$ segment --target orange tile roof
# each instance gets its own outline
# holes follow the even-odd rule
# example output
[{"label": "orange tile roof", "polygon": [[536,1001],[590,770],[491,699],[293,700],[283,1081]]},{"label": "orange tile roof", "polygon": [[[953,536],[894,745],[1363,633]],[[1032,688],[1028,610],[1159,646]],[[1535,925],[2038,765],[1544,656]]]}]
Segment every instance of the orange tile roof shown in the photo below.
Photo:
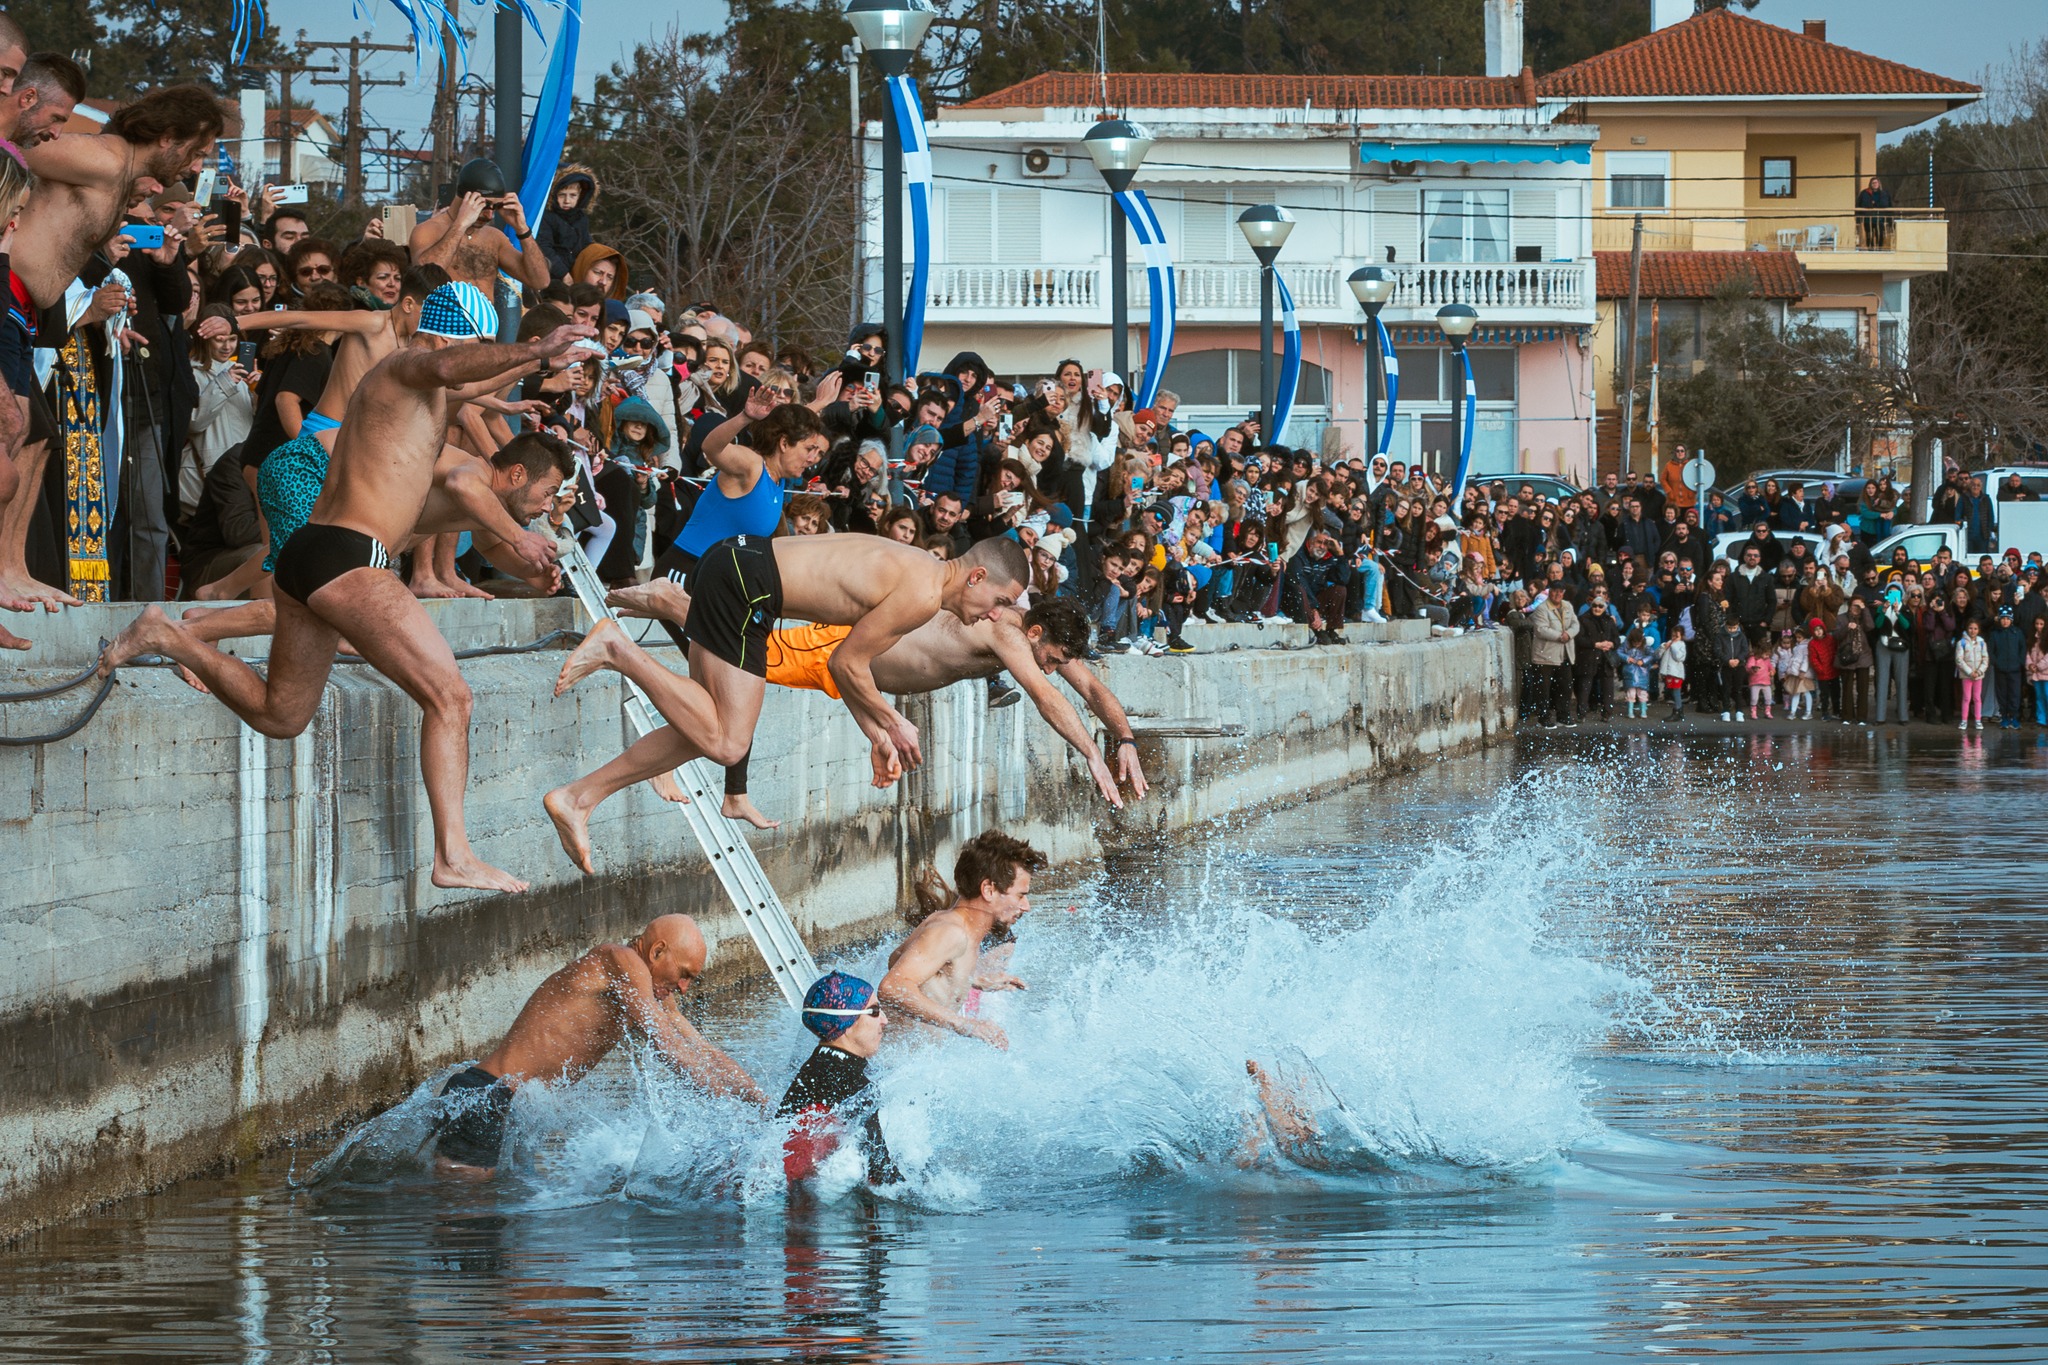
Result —
[{"label": "orange tile roof", "polygon": [[[1744,274],[1751,279],[1753,297],[1765,299],[1798,300],[1808,293],[1805,270],[1794,253],[1787,251],[1645,251],[1642,256],[1641,297],[1645,299],[1704,299],[1713,297],[1722,284]],[[1630,253],[1625,251],[1596,251],[1596,296],[1611,299],[1629,297]]]},{"label": "orange tile roof", "polygon": [[[1527,107],[1535,104],[1535,82],[1524,77],[1340,75],[1323,76],[1179,73],[1111,73],[1108,77],[1108,105],[1112,110],[1200,108],[1302,108],[1305,103],[1322,110],[1401,108],[1481,109]],[[1100,77],[1088,73],[1047,72],[959,105],[968,109],[1071,108],[1097,110],[1103,104]]]},{"label": "orange tile roof", "polygon": [[1568,99],[1691,96],[1913,95],[1968,97],[1982,93],[1977,86],[1890,61],[1722,9],[1711,10],[1545,76],[1537,83],[1544,97]]}]

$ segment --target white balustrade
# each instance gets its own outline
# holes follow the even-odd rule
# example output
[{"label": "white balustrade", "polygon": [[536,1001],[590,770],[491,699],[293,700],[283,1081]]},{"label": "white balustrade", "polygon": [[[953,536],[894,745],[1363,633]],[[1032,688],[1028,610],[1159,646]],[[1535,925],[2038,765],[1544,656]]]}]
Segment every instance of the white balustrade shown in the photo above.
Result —
[{"label": "white balustrade", "polygon": [[1452,303],[1466,304],[1478,309],[1580,311],[1594,307],[1590,262],[1474,264],[1460,263],[1395,264],[1399,282],[1390,306],[1397,308],[1434,309]]},{"label": "white balustrade", "polygon": [[1088,311],[1104,306],[1099,269],[1094,265],[1036,265],[936,264],[931,267],[928,282],[928,308],[985,313],[995,311]]}]

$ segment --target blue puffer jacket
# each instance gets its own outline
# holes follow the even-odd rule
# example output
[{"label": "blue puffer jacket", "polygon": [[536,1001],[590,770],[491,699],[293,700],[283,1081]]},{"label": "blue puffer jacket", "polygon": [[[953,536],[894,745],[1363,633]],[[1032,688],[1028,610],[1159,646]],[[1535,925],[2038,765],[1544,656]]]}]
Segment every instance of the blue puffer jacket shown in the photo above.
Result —
[{"label": "blue puffer jacket", "polygon": [[1991,667],[1995,670],[2007,672],[2019,672],[2025,665],[2026,643],[2021,631],[2015,626],[1994,627],[1987,635]]},{"label": "blue puffer jacket", "polygon": [[934,499],[949,492],[965,506],[971,506],[976,498],[985,451],[991,460],[1000,458],[999,446],[976,433],[962,443],[944,448],[928,470],[922,484],[925,491]]}]

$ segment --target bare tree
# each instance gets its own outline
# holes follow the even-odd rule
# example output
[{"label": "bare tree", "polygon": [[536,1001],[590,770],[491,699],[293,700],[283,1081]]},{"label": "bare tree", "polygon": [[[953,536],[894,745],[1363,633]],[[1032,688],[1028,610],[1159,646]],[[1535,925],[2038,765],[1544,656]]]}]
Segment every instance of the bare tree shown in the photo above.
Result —
[{"label": "bare tree", "polygon": [[819,137],[810,129],[804,84],[773,71],[741,70],[714,62],[695,41],[673,28],[602,78],[586,114],[579,149],[603,180],[601,238],[625,253],[636,281],[650,273],[672,304],[705,297],[778,343],[833,336],[843,329],[844,281],[853,267],[854,226],[848,215],[858,172],[845,139]]}]

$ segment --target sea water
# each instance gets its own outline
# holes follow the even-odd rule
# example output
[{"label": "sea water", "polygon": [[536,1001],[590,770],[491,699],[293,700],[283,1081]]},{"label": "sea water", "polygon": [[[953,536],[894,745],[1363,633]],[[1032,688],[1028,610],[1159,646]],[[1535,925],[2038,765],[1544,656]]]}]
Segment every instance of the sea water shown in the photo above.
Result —
[{"label": "sea water", "polygon": [[[2039,804],[2048,751],[2004,736],[1942,744],[1823,730],[1818,738],[1539,740],[1118,854],[1099,877],[1037,894],[1010,967],[1030,989],[983,996],[1010,1049],[961,1038],[886,1050],[875,1066],[883,1125],[904,1181],[872,1191],[845,1152],[794,1202],[780,1174],[781,1129],[740,1105],[703,1097],[644,1054],[623,1054],[577,1085],[522,1087],[499,1180],[449,1186],[429,1174],[436,1075],[411,1098],[334,1142],[126,1204],[0,1251],[0,1359],[320,1360],[1428,1360],[1748,1357],[2030,1360],[2048,1356],[2043,1293]],[[810,1044],[778,999],[759,994],[697,1022],[776,1093]],[[1272,1142],[1246,1062],[1264,1065],[1315,1121],[1305,1148]],[[826,963],[877,977],[893,938]]]}]

